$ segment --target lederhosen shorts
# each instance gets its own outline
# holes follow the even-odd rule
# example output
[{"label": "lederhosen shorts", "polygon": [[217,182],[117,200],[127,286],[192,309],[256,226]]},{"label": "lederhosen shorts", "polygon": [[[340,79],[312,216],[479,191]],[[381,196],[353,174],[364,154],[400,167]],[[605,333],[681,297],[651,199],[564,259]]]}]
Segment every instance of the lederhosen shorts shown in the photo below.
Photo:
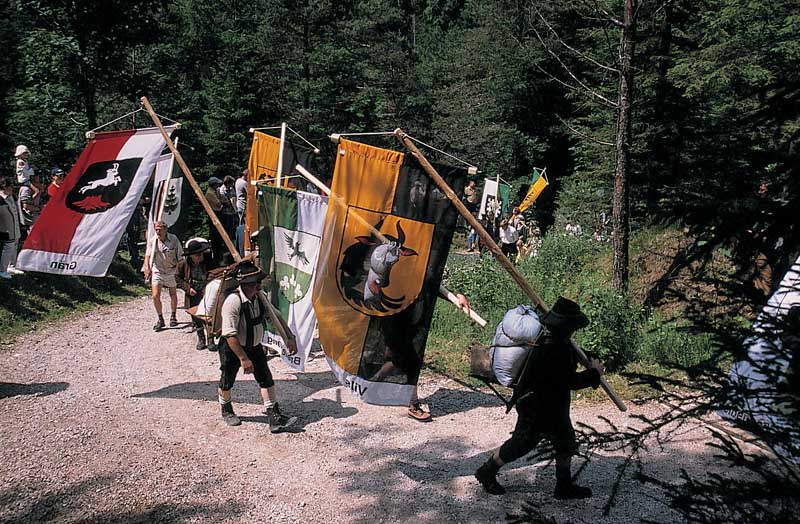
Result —
[{"label": "lederhosen shorts", "polygon": [[[241,308],[244,315],[247,332],[247,338],[243,350],[253,364],[255,378],[260,388],[268,388],[274,386],[274,381],[264,352],[260,343],[256,344],[254,340],[252,326],[263,323],[266,308],[260,303],[260,315],[252,319],[248,308]],[[219,382],[219,389],[225,391],[231,390],[235,382],[237,374],[241,366],[240,360],[230,347],[226,338],[222,337],[218,352],[220,361],[220,368],[221,374]]]},{"label": "lederhosen shorts", "polygon": [[550,440],[554,447],[557,455],[567,455],[571,456],[577,453],[578,447],[574,430],[570,419],[550,421],[545,425],[537,421],[535,409],[523,398],[517,405],[518,419],[511,438],[502,445],[499,451],[499,456],[504,463],[511,462],[520,458],[532,451],[543,438]]}]

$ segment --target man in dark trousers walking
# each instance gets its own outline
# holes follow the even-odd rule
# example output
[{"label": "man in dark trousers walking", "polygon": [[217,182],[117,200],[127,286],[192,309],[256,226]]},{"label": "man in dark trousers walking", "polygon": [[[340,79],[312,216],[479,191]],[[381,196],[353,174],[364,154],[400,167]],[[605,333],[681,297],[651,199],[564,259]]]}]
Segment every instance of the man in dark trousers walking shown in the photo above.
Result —
[{"label": "man in dark trousers walking", "polygon": [[571,478],[571,458],[578,449],[570,416],[571,391],[590,387],[597,388],[604,369],[599,360],[591,359],[589,369],[578,373],[575,353],[569,340],[573,333],[589,324],[588,318],[582,313],[578,304],[560,296],[553,308],[540,319],[546,330],[535,346],[515,385],[512,400],[518,413],[518,420],[511,438],[504,443],[474,474],[487,493],[498,495],[505,493],[505,489],[498,482],[496,476],[502,466],[524,456],[534,449],[543,436],[553,443],[556,453],[556,485],[554,496],[558,499],[579,499],[591,497],[591,489],[577,485]]}]

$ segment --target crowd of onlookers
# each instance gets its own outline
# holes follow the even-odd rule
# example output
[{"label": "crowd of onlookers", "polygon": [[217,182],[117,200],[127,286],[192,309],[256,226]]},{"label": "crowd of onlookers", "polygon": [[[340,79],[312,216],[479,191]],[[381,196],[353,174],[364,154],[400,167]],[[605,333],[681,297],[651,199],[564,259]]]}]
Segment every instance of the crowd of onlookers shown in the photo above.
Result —
[{"label": "crowd of onlookers", "polygon": [[39,172],[29,163],[30,151],[25,145],[17,145],[15,152],[15,176],[13,180],[0,176],[0,279],[11,279],[12,275],[24,273],[14,267],[17,254],[45,205],[59,194],[66,173],[56,166],[49,171],[50,181],[43,181]]},{"label": "crowd of onlookers", "polygon": [[[474,180],[470,180],[464,189],[463,202],[466,207],[481,224],[484,229],[500,247],[503,253],[514,262],[524,250],[532,236],[538,236],[538,229],[528,227],[519,207],[514,207],[510,215],[504,216],[502,211],[503,201],[491,196],[487,200],[484,212],[480,215],[478,191]],[[473,252],[477,251],[482,252],[486,249],[485,243],[475,229],[470,227],[467,236],[467,252]]]}]

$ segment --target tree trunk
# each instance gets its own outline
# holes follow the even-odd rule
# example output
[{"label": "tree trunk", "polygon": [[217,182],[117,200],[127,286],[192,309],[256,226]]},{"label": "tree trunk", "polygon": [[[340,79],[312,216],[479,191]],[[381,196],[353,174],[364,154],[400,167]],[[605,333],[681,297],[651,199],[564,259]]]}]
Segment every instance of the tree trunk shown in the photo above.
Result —
[{"label": "tree trunk", "polygon": [[614,184],[612,249],[613,253],[612,272],[612,287],[619,292],[627,291],[629,275],[629,237],[630,231],[628,174],[630,149],[631,107],[634,77],[632,63],[634,52],[636,23],[635,16],[636,0],[625,0],[624,15],[620,49],[620,81],[619,85],[615,147],[616,161]]}]

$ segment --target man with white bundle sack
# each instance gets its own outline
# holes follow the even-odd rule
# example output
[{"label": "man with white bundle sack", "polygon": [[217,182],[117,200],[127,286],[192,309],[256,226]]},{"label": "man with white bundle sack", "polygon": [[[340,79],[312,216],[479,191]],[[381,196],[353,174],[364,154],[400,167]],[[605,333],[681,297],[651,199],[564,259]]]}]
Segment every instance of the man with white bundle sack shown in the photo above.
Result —
[{"label": "man with white bundle sack", "polygon": [[501,384],[513,387],[514,392],[508,407],[515,406],[518,414],[518,420],[512,435],[474,474],[487,493],[498,495],[506,492],[495,478],[501,466],[529,454],[544,436],[553,443],[556,453],[556,485],[554,496],[558,499],[579,499],[591,497],[591,489],[577,485],[571,478],[571,458],[578,449],[570,417],[571,391],[590,387],[597,388],[604,370],[602,365],[596,358],[590,361],[588,369],[578,373],[576,356],[570,342],[571,335],[589,324],[588,318],[582,313],[578,304],[560,296],[551,310],[539,319],[534,310],[527,306],[520,306],[509,311],[498,328],[492,350],[493,371]]}]

